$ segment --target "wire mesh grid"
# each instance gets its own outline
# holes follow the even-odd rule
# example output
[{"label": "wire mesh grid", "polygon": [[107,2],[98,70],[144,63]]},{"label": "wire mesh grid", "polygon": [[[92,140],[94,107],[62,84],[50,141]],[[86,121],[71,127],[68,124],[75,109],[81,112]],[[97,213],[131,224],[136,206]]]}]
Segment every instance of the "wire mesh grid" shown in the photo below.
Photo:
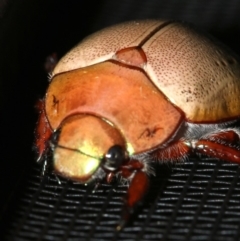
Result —
[{"label": "wire mesh grid", "polygon": [[240,166],[218,161],[213,159],[205,158],[200,161],[195,159],[172,168],[165,165],[161,166],[163,170],[158,171],[157,176],[153,178],[151,188],[143,204],[133,217],[131,222],[121,232],[117,232],[115,228],[121,216],[122,198],[126,192],[127,186],[116,182],[112,185],[103,184],[92,194],[93,186],[70,182],[61,179],[61,185],[54,175],[50,175],[47,179],[42,180],[40,176],[40,169],[34,166],[27,179],[27,185],[23,192],[7,229],[6,240],[16,240],[20,241],[35,240],[120,240],[230,240],[239,240],[240,220],[240,182],[239,178]]}]

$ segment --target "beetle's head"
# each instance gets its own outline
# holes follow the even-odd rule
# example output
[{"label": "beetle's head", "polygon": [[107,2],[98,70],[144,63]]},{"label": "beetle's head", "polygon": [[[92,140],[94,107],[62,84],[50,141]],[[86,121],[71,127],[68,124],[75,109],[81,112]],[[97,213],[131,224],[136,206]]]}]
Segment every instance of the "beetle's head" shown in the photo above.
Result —
[{"label": "beetle's head", "polygon": [[117,171],[122,164],[127,160],[125,141],[118,129],[116,128],[109,122],[103,118],[91,115],[78,114],[66,118],[62,123],[60,128],[53,135],[52,141],[53,155],[53,162],[54,170],[59,174],[70,179],[82,182],[89,182],[94,176],[98,172],[103,170],[107,172],[110,171]]}]

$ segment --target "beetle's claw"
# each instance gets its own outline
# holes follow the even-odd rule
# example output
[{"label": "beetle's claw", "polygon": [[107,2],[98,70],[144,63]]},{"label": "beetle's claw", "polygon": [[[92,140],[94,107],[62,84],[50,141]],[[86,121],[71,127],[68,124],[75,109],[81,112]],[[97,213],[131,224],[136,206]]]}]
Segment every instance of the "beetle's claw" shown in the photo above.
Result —
[{"label": "beetle's claw", "polygon": [[93,193],[95,193],[97,189],[98,189],[101,184],[99,180],[94,186],[92,192]]},{"label": "beetle's claw", "polygon": [[117,224],[116,231],[119,232],[125,227],[125,226],[127,222],[125,222],[127,221],[122,219],[118,225]]},{"label": "beetle's claw", "polygon": [[[43,162],[41,174],[41,177],[44,177],[46,172],[48,168],[48,164],[46,158]],[[40,156],[37,161],[42,161],[42,156]]]},{"label": "beetle's claw", "polygon": [[44,155],[42,153],[38,153],[38,155],[36,157],[36,161],[37,163],[41,163],[45,160],[42,159],[44,159]]},{"label": "beetle's claw", "polygon": [[128,223],[132,213],[133,213],[134,209],[133,211],[133,208],[128,208],[130,207],[125,206],[123,209],[122,215],[119,223],[116,228],[116,229],[118,232],[122,230],[126,225]]}]

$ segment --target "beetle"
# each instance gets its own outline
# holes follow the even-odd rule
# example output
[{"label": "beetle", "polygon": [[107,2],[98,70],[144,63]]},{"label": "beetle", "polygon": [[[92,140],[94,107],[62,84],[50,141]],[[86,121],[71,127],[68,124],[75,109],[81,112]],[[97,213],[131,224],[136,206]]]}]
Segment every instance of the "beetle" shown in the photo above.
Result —
[{"label": "beetle", "polygon": [[184,162],[192,152],[202,154],[240,164],[240,130],[235,126],[240,116],[240,67],[237,57],[221,44],[184,23],[164,20],[142,20],[128,22],[109,27],[95,33],[86,38],[65,55],[58,63],[52,73],[50,83],[45,96],[40,102],[39,109],[40,114],[36,130],[36,144],[39,162],[49,163],[49,153],[52,153],[53,168],[55,173],[68,179],[84,183],[106,179],[108,184],[116,176],[128,181],[129,186],[125,202],[125,209],[128,215],[143,197],[149,186],[149,175],[153,174],[152,164],[158,162]]}]

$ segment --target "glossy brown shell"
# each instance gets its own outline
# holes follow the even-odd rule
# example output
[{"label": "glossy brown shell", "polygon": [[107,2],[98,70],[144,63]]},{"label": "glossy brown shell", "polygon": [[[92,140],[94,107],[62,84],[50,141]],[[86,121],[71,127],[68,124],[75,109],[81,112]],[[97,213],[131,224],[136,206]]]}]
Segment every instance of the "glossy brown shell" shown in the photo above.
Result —
[{"label": "glossy brown shell", "polygon": [[[174,135],[182,121],[182,112],[179,112],[151,82],[147,76],[140,70],[130,68],[109,61],[63,73],[55,76],[52,81],[47,92],[46,101],[46,112],[51,126],[54,130],[58,129],[64,119],[77,114],[95,115],[104,122],[110,122],[110,126],[115,126],[123,136],[129,153],[140,153],[151,149],[165,142]],[[80,124],[78,130],[76,128],[76,134],[79,138],[82,134],[82,127]],[[89,129],[95,129],[95,126],[89,124]],[[112,145],[116,144],[113,137]],[[88,139],[92,139],[92,135],[89,135]],[[98,130],[100,136],[101,129]],[[134,51],[130,50],[130,54]],[[142,59],[137,57],[137,60]],[[111,146],[106,146],[107,149]]]},{"label": "glossy brown shell", "polygon": [[227,51],[211,40],[193,29],[181,23],[168,21],[149,20],[143,21],[128,22],[104,29],[92,35],[85,39],[62,58],[54,70],[53,75],[103,62],[107,60],[116,59],[116,53],[121,50],[132,47],[137,47],[142,49],[146,56],[146,63],[141,66],[150,79],[172,104],[176,105],[181,110],[185,113],[186,120],[197,123],[211,122],[214,123],[240,116],[240,66],[234,57]]}]

